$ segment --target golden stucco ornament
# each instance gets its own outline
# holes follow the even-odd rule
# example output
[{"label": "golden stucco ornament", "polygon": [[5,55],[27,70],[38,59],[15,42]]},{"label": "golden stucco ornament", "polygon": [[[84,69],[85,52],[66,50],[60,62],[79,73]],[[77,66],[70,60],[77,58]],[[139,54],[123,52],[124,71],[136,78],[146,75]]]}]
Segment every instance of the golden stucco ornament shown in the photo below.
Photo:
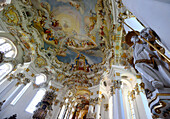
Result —
[{"label": "golden stucco ornament", "polygon": [[19,16],[17,12],[15,7],[13,6],[11,6],[9,7],[3,11],[4,18],[3,19],[7,24],[12,25],[18,25],[19,23]]}]

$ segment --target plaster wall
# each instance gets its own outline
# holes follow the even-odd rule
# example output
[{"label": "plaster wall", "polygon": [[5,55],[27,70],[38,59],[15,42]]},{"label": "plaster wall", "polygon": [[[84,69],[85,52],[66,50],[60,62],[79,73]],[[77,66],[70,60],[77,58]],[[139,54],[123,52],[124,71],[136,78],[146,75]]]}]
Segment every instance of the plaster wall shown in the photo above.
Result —
[{"label": "plaster wall", "polygon": [[153,29],[158,35],[160,37],[163,44],[170,52],[170,47],[169,36],[170,38],[169,30],[170,26],[169,22],[170,18],[170,1],[168,0],[122,0],[124,4],[129,10],[130,11],[147,27],[149,27]]},{"label": "plaster wall", "polygon": [[34,89],[32,85],[31,85],[22,96],[15,105],[12,105],[10,104],[1,111],[0,112],[0,119],[1,119],[12,116],[13,114],[17,114],[17,119],[30,119],[32,116],[32,114],[25,111],[25,110],[31,101],[32,99],[35,95],[38,90],[39,89]]}]

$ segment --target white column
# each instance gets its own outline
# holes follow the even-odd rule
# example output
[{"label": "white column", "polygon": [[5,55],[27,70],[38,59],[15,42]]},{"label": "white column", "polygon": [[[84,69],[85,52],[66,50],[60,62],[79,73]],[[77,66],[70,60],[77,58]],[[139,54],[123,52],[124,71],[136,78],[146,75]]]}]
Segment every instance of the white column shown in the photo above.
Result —
[{"label": "white column", "polygon": [[64,114],[64,119],[67,119],[67,115],[69,110],[69,108],[67,107]]},{"label": "white column", "polygon": [[61,111],[62,109],[62,107],[60,105],[56,118],[54,119],[58,119]]},{"label": "white column", "polygon": [[119,97],[119,99],[121,110],[120,108],[121,114],[122,115],[119,115],[121,119],[125,119],[125,116],[123,102],[122,91],[123,90],[119,89],[119,95],[118,93]]},{"label": "white column", "polygon": [[144,118],[148,118],[148,119],[152,118],[151,115],[152,115],[148,106],[148,102],[146,96],[143,91],[139,85],[140,82],[141,84],[141,80],[139,79],[137,79],[137,82],[139,83],[136,83],[135,88],[136,93],[134,94],[136,94],[135,97],[134,102],[137,109],[136,108],[136,112],[139,114],[139,118],[142,118],[140,119]]},{"label": "white column", "polygon": [[64,119],[68,119],[70,115],[71,109],[71,105],[70,103],[68,107],[67,105],[67,109]]},{"label": "white column", "polygon": [[4,89],[12,82],[7,80],[9,79],[6,78],[1,80],[0,79],[0,84],[1,88],[0,89],[0,94],[3,90]]},{"label": "white column", "polygon": [[72,119],[72,117],[74,113],[75,109],[73,107],[70,113],[69,119]]},{"label": "white column", "polygon": [[66,106],[67,105],[63,105],[60,112],[58,119],[63,119],[64,114]]},{"label": "white column", "polygon": [[21,84],[21,85],[17,87],[17,89],[9,96],[11,97],[8,97],[2,107],[2,109],[3,109],[8,106],[11,102],[18,94],[24,87],[26,85]]},{"label": "white column", "polygon": [[10,91],[12,87],[14,87],[17,82],[17,80],[15,80],[11,81],[11,82],[0,94],[0,100]]},{"label": "white column", "polygon": [[123,101],[120,87],[121,85],[121,81],[115,80],[114,82],[115,94],[113,96],[113,119],[125,119],[124,112]]},{"label": "white column", "polygon": [[115,94],[113,96],[113,107],[114,105],[113,110],[113,119],[119,119],[119,107],[120,105],[118,101],[119,97],[118,99],[118,89],[115,89]]},{"label": "white column", "polygon": [[109,116],[108,114],[109,119],[113,119],[113,111],[114,107],[113,103],[114,105],[113,92],[111,92],[111,96],[109,100]]},{"label": "white column", "polygon": [[91,118],[93,116],[94,112],[94,99],[90,98],[89,102],[89,106],[87,116],[87,118]]},{"label": "white column", "polygon": [[81,110],[78,117],[78,119],[81,119],[82,114]]},{"label": "white column", "polygon": [[[148,101],[145,94],[141,92],[140,91],[141,103],[138,104],[142,104],[144,107],[143,107],[145,111],[146,117],[146,118],[151,119],[152,118],[151,114],[152,116],[150,109],[148,105]],[[141,108],[140,107],[140,109],[141,109]]]},{"label": "white column", "polygon": [[129,106],[128,96],[128,92],[125,88],[123,91],[123,95],[122,93],[123,97],[123,103],[124,107],[125,119],[130,119],[131,115],[130,117],[130,106],[129,108],[130,104]]},{"label": "white column", "polygon": [[56,119],[58,114],[60,110],[60,103],[57,103],[57,105],[53,105],[52,108],[53,109],[51,119]]},{"label": "white column", "polygon": [[99,119],[100,115],[99,117],[100,112],[100,108],[101,104],[100,105],[101,102],[99,100],[95,106],[96,119]]},{"label": "white column", "polygon": [[92,104],[89,105],[88,113],[93,113],[94,107],[94,105]]},{"label": "white column", "polygon": [[135,100],[134,98],[133,103],[135,113],[135,117],[138,119],[141,119],[139,113],[139,111],[137,105],[136,98]]},{"label": "white column", "polygon": [[66,119],[69,119],[71,114],[72,114],[72,110],[71,107],[69,107]]}]

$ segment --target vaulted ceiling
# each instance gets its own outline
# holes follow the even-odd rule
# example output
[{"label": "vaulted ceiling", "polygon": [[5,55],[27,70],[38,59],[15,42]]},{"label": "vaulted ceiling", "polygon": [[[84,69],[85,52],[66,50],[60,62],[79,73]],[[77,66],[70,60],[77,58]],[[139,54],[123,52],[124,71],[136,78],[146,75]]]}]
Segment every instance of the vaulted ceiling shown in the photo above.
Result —
[{"label": "vaulted ceiling", "polygon": [[[123,35],[123,30],[122,25],[114,20],[118,18],[118,14],[113,9],[111,2],[104,0],[17,0],[12,2],[12,4],[6,6],[0,15],[3,15],[3,21],[6,23],[7,27],[11,34],[20,39],[20,44],[24,46],[25,52],[28,51],[28,55],[32,55],[32,63],[34,64],[35,70],[40,71],[46,70],[54,75],[54,80],[68,86],[77,85],[90,87],[99,83],[100,79],[104,72],[109,72],[111,65],[118,65],[127,66],[126,58],[130,55],[130,51],[128,51],[128,45],[124,44]],[[119,8],[118,4],[115,3],[115,4],[118,10]]]}]

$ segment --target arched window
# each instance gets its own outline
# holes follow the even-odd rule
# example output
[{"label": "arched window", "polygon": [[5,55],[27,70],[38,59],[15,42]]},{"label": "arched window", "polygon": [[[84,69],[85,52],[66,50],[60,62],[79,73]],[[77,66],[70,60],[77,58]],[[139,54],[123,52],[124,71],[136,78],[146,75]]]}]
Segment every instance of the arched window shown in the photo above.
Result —
[{"label": "arched window", "polygon": [[36,76],[35,83],[36,85],[40,85],[46,82],[46,76],[43,74],[39,74],[41,75]]},{"label": "arched window", "polygon": [[17,52],[16,48],[12,42],[8,39],[6,38],[0,37],[0,51],[4,53],[5,55],[5,57],[10,57],[14,58],[16,56]]},{"label": "arched window", "polygon": [[0,66],[0,80],[9,73],[12,69],[12,65],[8,63],[6,63]]},{"label": "arched window", "polygon": [[46,90],[43,88],[39,89],[38,91],[30,103],[26,109],[27,112],[32,113],[36,110],[36,106],[42,99],[45,94]]},{"label": "arched window", "polygon": [[[4,57],[9,57],[13,58],[16,57],[17,51],[16,47],[15,46],[9,39],[2,37],[0,37],[0,52],[3,52],[4,53]],[[10,65],[10,61],[9,63],[0,64],[0,80],[1,80],[11,71],[13,66],[12,65],[11,63]]]},{"label": "arched window", "polygon": [[[130,18],[125,19],[125,23],[126,23],[130,26],[137,31],[139,31],[139,32],[144,28],[138,20],[134,17]],[[129,30],[130,32],[131,30],[131,29],[125,25],[124,24],[124,28],[126,32],[127,34]]]}]

